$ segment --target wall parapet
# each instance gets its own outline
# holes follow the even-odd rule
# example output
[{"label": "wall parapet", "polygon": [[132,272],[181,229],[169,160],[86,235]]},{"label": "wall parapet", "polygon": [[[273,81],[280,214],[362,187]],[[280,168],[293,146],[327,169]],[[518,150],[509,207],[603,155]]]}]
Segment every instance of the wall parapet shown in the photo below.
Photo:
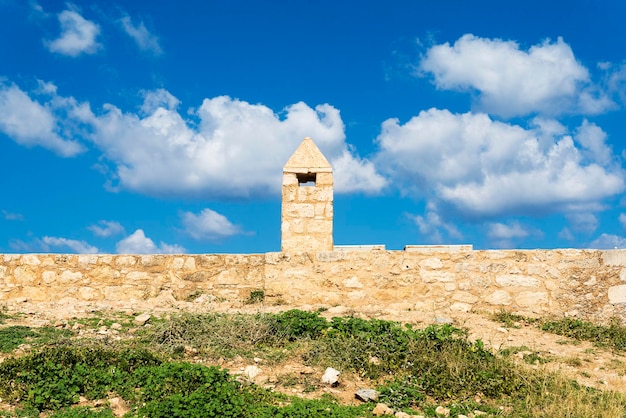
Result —
[{"label": "wall parapet", "polygon": [[167,294],[177,300],[188,300],[202,294],[225,300],[238,301],[247,299],[252,291],[265,290],[266,303],[325,306],[343,305],[348,307],[389,306],[397,309],[460,313],[476,310],[494,311],[502,308],[527,315],[565,315],[603,322],[614,316],[626,319],[626,250],[579,250],[575,249],[531,250],[443,251],[439,248],[420,248],[420,251],[389,251],[378,249],[365,251],[282,252],[257,254],[139,255],[0,254],[0,303],[37,302],[53,302],[68,298],[89,302],[149,301]]}]

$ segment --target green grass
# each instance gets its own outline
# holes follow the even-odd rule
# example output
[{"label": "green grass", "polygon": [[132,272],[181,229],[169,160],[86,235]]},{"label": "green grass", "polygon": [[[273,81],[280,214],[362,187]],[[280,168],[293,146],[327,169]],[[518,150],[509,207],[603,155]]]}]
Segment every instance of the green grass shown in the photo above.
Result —
[{"label": "green grass", "polygon": [[39,346],[44,345],[50,342],[69,337],[73,334],[72,331],[50,327],[34,328],[19,325],[15,325],[2,328],[0,328],[0,352],[7,353],[14,350],[23,344],[29,344],[32,346]]},{"label": "green grass", "polygon": [[513,314],[502,310],[492,315],[493,320],[504,324],[511,327],[516,323],[532,324],[538,327],[543,331],[567,337],[579,341],[589,341],[600,347],[607,347],[617,351],[626,351],[626,328],[618,318],[612,318],[607,325],[600,325],[578,319],[568,318],[555,319],[539,318],[529,318],[519,315]]},{"label": "green grass", "polygon": [[[330,395],[309,399],[301,399],[274,392],[249,383],[243,384],[224,369],[192,363],[185,353],[192,347],[194,361],[241,357],[249,359],[263,357],[262,369],[267,363],[297,362],[320,371],[329,366],[341,370],[343,376],[354,376],[380,392],[380,400],[397,411],[434,417],[436,406],[447,405],[453,417],[463,414],[469,416],[475,409],[499,417],[623,417],[626,410],[626,397],[621,394],[590,389],[557,375],[518,365],[510,356],[526,350],[529,364],[546,360],[526,347],[510,348],[508,352],[493,353],[479,341],[468,340],[466,331],[447,324],[430,326],[420,329],[390,321],[340,317],[328,321],[315,312],[292,310],[277,314],[180,314],[144,329],[136,338],[114,342],[91,342],[54,335],[49,337],[46,344],[24,355],[8,358],[0,364],[0,398],[18,408],[12,416],[36,416],[41,410],[51,417],[111,417],[113,412],[105,404],[98,407],[77,406],[79,396],[93,402],[120,396],[130,408],[127,417],[346,417],[372,417],[373,402],[355,406],[341,405]],[[320,392],[319,377],[285,374],[276,382],[289,390],[297,386],[310,393]],[[42,330],[23,328],[15,340],[40,339]]]}]

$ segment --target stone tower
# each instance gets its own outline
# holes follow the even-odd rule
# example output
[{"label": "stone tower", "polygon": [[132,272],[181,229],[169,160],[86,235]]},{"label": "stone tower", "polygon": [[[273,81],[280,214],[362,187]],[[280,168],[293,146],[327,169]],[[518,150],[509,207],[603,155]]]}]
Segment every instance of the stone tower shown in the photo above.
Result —
[{"label": "stone tower", "polygon": [[287,162],[283,169],[282,199],[281,248],[282,252],[299,251],[333,251],[333,180],[332,167],[310,137],[306,137]]}]

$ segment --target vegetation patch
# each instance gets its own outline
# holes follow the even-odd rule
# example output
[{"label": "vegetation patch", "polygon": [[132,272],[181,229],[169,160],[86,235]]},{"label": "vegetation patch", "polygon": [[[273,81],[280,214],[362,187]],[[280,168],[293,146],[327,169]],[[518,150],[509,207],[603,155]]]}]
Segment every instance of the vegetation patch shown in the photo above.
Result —
[{"label": "vegetation patch", "polygon": [[[480,340],[469,341],[466,331],[447,324],[429,326],[421,330],[398,322],[350,317],[337,317],[327,320],[318,313],[292,310],[277,314],[187,314],[175,315],[118,342],[88,342],[76,336],[72,339],[55,334],[49,337],[46,344],[26,354],[7,358],[0,365],[0,397],[15,408],[3,416],[37,416],[40,412],[49,417],[110,417],[114,414],[107,401],[116,397],[123,400],[127,417],[371,417],[375,404],[371,401],[356,406],[344,405],[330,395],[317,395],[317,399],[300,399],[258,386],[219,367],[200,365],[219,359],[240,357],[250,359],[262,354],[263,364],[297,363],[320,372],[326,367],[335,367],[346,377],[358,376],[360,382],[379,391],[379,400],[395,410],[430,417],[440,416],[443,405],[452,418],[462,414],[470,417],[476,410],[498,417],[603,417],[622,416],[626,406],[625,395],[589,389],[557,375],[519,365],[512,358],[515,354],[532,364],[545,361],[539,354],[525,347],[515,347],[497,352],[488,351]],[[300,375],[296,370],[273,381],[277,385],[312,395],[320,390],[319,375]],[[42,330],[24,327],[12,329],[15,340],[26,341],[40,338]]]}]

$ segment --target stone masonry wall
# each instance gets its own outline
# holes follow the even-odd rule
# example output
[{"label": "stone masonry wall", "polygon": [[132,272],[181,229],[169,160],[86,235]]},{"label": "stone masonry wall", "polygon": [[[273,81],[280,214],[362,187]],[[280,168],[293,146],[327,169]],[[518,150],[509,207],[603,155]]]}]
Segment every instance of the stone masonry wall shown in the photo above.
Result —
[{"label": "stone masonry wall", "polygon": [[95,255],[13,254],[0,255],[0,303],[49,302],[71,299],[82,302],[150,301],[166,295],[178,300],[188,300],[203,294],[229,301],[244,301],[254,290],[264,290],[266,304],[387,308],[397,310],[424,310],[443,315],[477,310],[494,311],[502,308],[527,315],[565,315],[603,322],[614,316],[626,319],[626,250],[564,250],[450,251],[426,248],[418,251],[343,251],[225,255]]},{"label": "stone masonry wall", "polygon": [[282,251],[288,251],[305,248],[320,251],[328,250],[333,248],[333,177],[331,172],[321,172],[316,174],[316,186],[300,186],[297,177],[297,173],[284,173],[282,192],[282,222],[281,226],[282,236]]}]

